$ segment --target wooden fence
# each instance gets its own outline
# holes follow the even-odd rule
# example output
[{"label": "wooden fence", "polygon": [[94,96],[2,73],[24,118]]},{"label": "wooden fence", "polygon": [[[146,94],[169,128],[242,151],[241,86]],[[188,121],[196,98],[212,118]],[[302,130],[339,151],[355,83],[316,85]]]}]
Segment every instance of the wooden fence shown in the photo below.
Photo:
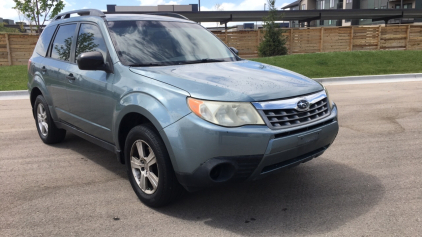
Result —
[{"label": "wooden fence", "polygon": [[[302,29],[298,28],[286,29],[284,35],[288,39],[286,44],[289,54],[311,53],[320,52],[353,51],[358,50],[422,50],[422,25],[389,25],[387,26],[378,26],[364,27],[360,26],[346,27],[332,27],[310,28]],[[223,32],[212,32],[230,47],[234,47],[238,50],[241,57],[249,58],[258,56],[257,48],[259,44],[263,39],[264,31],[245,31]]]},{"label": "wooden fence", "polygon": [[38,35],[30,34],[0,33],[0,66],[7,65],[26,65],[33,52],[33,51],[38,39]]},{"label": "wooden fence", "polygon": [[[289,54],[344,51],[367,50],[422,50],[422,25],[389,25],[385,27],[381,26],[361,27],[357,26],[349,27],[329,27],[298,29],[300,28],[288,29],[282,34],[287,37],[287,46]],[[0,33],[0,66],[5,65],[25,65],[32,54],[39,35],[27,34],[8,34]],[[230,47],[234,47],[239,50],[240,57],[250,58],[258,56],[257,48],[263,38],[264,31],[258,31],[212,32]]]}]

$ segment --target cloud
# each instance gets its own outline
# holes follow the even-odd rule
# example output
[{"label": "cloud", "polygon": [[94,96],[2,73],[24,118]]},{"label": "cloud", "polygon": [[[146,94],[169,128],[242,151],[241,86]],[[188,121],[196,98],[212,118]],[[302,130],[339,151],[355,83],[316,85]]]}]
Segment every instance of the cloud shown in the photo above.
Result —
[{"label": "cloud", "polygon": [[0,2],[0,17],[4,19],[12,19],[15,21],[19,21],[19,19],[17,10],[11,8],[15,6],[15,4],[13,0],[3,0],[1,1]]},{"label": "cloud", "polygon": [[180,4],[181,0],[177,0],[173,1],[174,0],[169,1],[161,0],[140,0],[141,4],[139,5],[144,6],[149,6],[166,5],[176,5]]},{"label": "cloud", "polygon": [[[266,4],[266,10],[268,10],[268,5],[267,0],[244,0],[238,4],[227,2],[220,3],[224,11],[229,11],[234,10],[238,11],[245,10],[264,10],[264,4]],[[215,10],[214,7],[208,8],[210,7],[201,6],[201,11],[211,11]],[[280,9],[282,5],[284,5],[287,3],[280,4],[282,3],[276,2],[276,9]]]}]

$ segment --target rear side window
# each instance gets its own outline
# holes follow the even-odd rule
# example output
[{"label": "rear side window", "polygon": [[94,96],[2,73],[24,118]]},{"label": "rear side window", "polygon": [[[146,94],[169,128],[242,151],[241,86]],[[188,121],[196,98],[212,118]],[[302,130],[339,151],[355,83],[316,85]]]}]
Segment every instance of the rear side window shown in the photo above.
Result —
[{"label": "rear side window", "polygon": [[92,24],[81,24],[77,40],[75,58],[75,62],[79,55],[86,52],[96,51],[101,52],[104,58],[104,63],[106,60],[107,50],[104,39],[103,38],[101,32],[97,26]]},{"label": "rear side window", "polygon": [[52,46],[51,54],[51,58],[57,59],[65,61],[70,61],[71,51],[71,47],[75,30],[76,28],[76,24],[72,24],[68,25],[61,25],[57,33]]},{"label": "rear side window", "polygon": [[44,29],[36,46],[36,50],[35,48],[36,53],[37,53],[42,56],[45,57],[51,40],[57,26],[52,26]]}]

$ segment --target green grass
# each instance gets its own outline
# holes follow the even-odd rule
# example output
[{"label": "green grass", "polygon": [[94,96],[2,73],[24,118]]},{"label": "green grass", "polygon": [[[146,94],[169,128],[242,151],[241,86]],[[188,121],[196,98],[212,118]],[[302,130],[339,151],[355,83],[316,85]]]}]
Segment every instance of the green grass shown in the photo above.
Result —
[{"label": "green grass", "polygon": [[392,74],[411,73],[422,73],[422,51],[355,51],[353,52],[316,53],[310,54],[301,54],[262,58],[257,58],[252,60],[288,69],[311,78],[334,77],[368,75]]},{"label": "green grass", "polygon": [[[273,57],[252,59],[255,61],[261,62],[288,69],[312,78],[349,76],[366,75],[392,74],[409,73],[422,73],[422,51],[355,51],[353,52],[319,53],[290,55]],[[27,89],[27,65],[20,65],[18,66],[0,66],[0,91],[13,90],[23,90]]]},{"label": "green grass", "polygon": [[17,90],[26,90],[27,88],[28,77],[27,74],[27,66],[25,65],[18,65],[14,66],[0,66],[0,91]]}]

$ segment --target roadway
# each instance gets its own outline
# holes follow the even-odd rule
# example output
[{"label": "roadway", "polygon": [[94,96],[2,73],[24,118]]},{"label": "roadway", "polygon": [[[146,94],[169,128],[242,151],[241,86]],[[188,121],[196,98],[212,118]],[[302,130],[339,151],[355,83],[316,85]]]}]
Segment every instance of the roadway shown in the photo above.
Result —
[{"label": "roadway", "polygon": [[318,158],[282,173],[254,182],[209,189],[185,195],[182,199],[164,208],[152,209],[145,206],[138,200],[127,180],[125,167],[117,162],[114,154],[73,135],[68,135],[63,143],[52,146],[44,145],[38,137],[28,100],[0,100],[0,236],[233,236],[237,235],[248,236],[417,236],[422,234],[422,82],[409,82],[373,84],[327,85],[331,97],[339,107],[340,132],[335,142],[325,154]]}]

